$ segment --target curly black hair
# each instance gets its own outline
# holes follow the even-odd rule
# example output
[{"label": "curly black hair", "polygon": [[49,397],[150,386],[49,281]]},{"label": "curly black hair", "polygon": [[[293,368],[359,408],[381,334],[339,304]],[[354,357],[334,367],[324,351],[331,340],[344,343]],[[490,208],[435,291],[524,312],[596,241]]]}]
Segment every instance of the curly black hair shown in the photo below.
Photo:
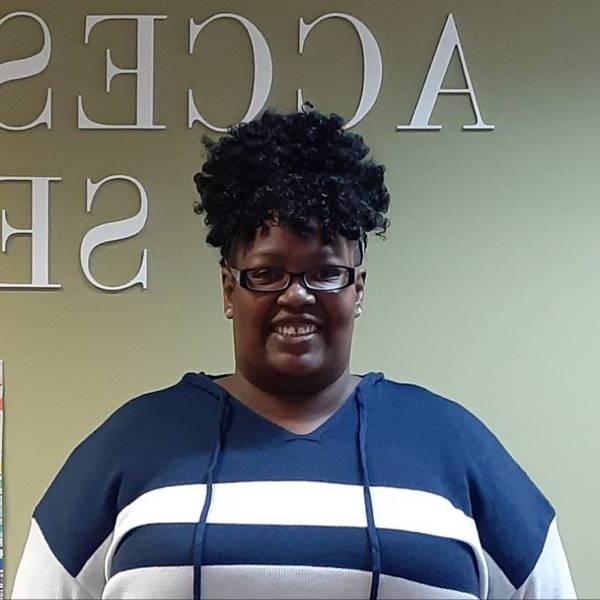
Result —
[{"label": "curly black hair", "polygon": [[337,232],[349,240],[361,240],[364,248],[367,242],[366,233],[374,230],[383,238],[391,221],[383,215],[389,208],[390,196],[384,182],[385,167],[366,157],[370,150],[361,136],[343,130],[343,119],[337,114],[326,116],[314,110],[288,114],[267,110],[258,119],[229,128],[228,134],[216,142],[205,136],[203,142],[207,150],[207,160],[193,179],[202,201],[193,203],[196,214],[206,213],[204,223],[210,228],[205,242],[221,250],[221,265],[228,259],[237,242],[247,244],[253,240],[257,229],[270,220],[286,225],[304,238],[313,232],[310,221],[314,216],[320,224],[324,243],[331,243]]}]

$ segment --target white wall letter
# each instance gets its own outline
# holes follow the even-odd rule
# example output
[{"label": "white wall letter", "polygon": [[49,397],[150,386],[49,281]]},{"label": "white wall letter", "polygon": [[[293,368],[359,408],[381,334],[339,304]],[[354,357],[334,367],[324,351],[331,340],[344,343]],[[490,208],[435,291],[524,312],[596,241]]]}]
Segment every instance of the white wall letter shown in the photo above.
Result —
[{"label": "white wall letter", "polygon": [[142,230],[146,222],[148,213],[148,201],[147,194],[143,186],[138,180],[126,175],[113,175],[105,178],[95,183],[88,178],[86,184],[87,212],[91,212],[95,194],[100,187],[110,181],[117,180],[128,181],[135,185],[139,192],[140,198],[140,209],[135,216],[115,222],[104,223],[93,228],[87,232],[82,241],[80,251],[80,260],[82,269],[89,282],[97,288],[108,291],[119,291],[133,286],[139,283],[147,290],[147,266],[148,250],[144,248],[140,267],[135,277],[125,284],[117,286],[109,286],[101,284],[93,277],[90,267],[90,257],[93,250],[103,244],[133,237]]},{"label": "white wall letter", "polygon": [[[268,99],[272,82],[272,58],[266,39],[257,27],[245,17],[229,13],[222,13],[213,16],[198,25],[191,18],[189,24],[189,54],[192,54],[196,39],[200,31],[213,21],[222,18],[231,18],[242,24],[249,36],[252,47],[254,67],[253,88],[249,107],[241,121],[246,122],[255,118]],[[199,122],[215,132],[226,132],[227,128],[213,125],[206,120],[198,110],[195,104],[192,90],[188,88],[188,128],[192,127],[195,122]]]},{"label": "white wall letter", "polygon": [[[9,61],[0,65],[0,85],[7,82],[27,78],[40,73],[47,67],[51,54],[51,34],[45,22],[37,15],[27,12],[14,12],[0,19],[0,26],[8,20],[15,17],[27,17],[35,20],[41,27],[43,34],[43,45],[41,50],[36,54],[26,58]],[[0,121],[0,129],[15,131],[30,129],[41,124],[45,124],[47,128],[51,130],[51,107],[52,89],[47,89],[45,106],[39,116],[28,124],[20,126],[10,126]]]},{"label": "white wall letter", "polygon": [[[350,15],[342,13],[330,13],[320,17],[308,25],[300,17],[299,40],[299,53],[302,54],[306,38],[313,27],[323,20],[336,17],[346,20],[351,23],[360,39],[363,59],[363,78],[361,95],[357,109],[351,119],[345,124],[344,129],[349,129],[361,121],[372,108],[378,96],[382,81],[382,57],[376,39],[368,28],[358,19]],[[297,110],[300,111],[304,102],[302,90],[297,89]]]},{"label": "white wall letter", "polygon": [[[430,125],[429,120],[433,111],[435,103],[439,94],[468,94],[476,117],[476,123],[472,125],[463,125],[462,130],[493,130],[496,126],[486,124],[481,115],[465,59],[464,54],[452,13],[449,13],[418,101],[410,123],[406,126],[398,125],[396,130],[442,130],[442,125]],[[451,89],[442,89],[442,84],[455,48],[457,49],[467,88]]]},{"label": "white wall letter", "polygon": [[136,124],[106,124],[93,121],[86,115],[83,106],[82,96],[78,94],[78,128],[83,129],[165,129],[164,125],[154,124],[154,21],[158,19],[167,19],[165,15],[87,15],[84,42],[88,43],[90,31],[97,23],[107,20],[115,20],[132,19],[137,22],[137,67],[132,69],[121,69],[114,64],[111,58],[110,48],[106,50],[106,93],[110,92],[111,82],[115,75],[124,74],[133,74],[136,78]]},{"label": "white wall letter", "polygon": [[32,235],[32,259],[31,282],[14,284],[0,283],[0,289],[53,289],[60,288],[60,284],[50,284],[49,279],[49,185],[50,181],[60,181],[61,177],[18,177],[0,176],[0,182],[13,181],[24,181],[31,182],[32,188],[32,216],[30,229],[16,229],[9,224],[6,215],[6,210],[2,209],[1,215],[2,235],[2,252],[6,252],[7,242],[12,235]]}]

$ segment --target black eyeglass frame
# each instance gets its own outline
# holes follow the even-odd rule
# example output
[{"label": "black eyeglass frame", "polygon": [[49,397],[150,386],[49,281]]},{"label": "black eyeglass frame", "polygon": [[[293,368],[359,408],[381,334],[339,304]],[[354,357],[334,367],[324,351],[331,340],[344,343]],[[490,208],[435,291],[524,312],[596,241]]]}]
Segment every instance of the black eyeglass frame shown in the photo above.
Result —
[{"label": "black eyeglass frame", "polygon": [[[280,269],[283,272],[287,274],[289,278],[286,284],[280,288],[266,289],[263,290],[254,288],[249,286],[247,272],[260,269],[260,267],[240,270],[235,268],[228,264],[224,266],[230,271],[240,286],[251,291],[262,293],[281,292],[287,290],[292,284],[295,278],[298,277],[302,279],[304,287],[308,290],[315,292],[332,292],[341,290],[354,284],[356,280],[356,272],[360,269],[361,265],[350,267],[346,265],[324,265],[302,272],[291,272]],[[307,281],[306,277],[309,272],[329,267],[342,268],[348,272],[348,281],[343,285],[338,287],[325,289],[311,286]]]}]

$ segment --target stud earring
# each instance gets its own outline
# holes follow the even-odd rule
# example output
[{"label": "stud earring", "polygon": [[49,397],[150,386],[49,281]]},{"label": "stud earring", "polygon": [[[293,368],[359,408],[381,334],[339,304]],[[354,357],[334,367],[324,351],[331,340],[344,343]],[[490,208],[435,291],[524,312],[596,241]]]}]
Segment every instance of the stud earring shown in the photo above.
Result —
[{"label": "stud earring", "polygon": [[225,311],[225,317],[229,319],[231,319],[233,316],[233,309],[231,308],[227,308]]},{"label": "stud earring", "polygon": [[357,318],[361,316],[362,314],[362,310],[363,310],[361,306],[359,305],[357,305],[355,312],[355,318]]}]

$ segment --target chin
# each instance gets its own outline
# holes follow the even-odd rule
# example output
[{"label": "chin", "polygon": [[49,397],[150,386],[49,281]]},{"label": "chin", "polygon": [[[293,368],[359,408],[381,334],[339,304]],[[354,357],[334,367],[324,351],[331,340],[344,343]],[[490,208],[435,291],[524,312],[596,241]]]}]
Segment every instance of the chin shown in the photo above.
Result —
[{"label": "chin", "polygon": [[320,374],[327,370],[327,365],[322,356],[316,356],[312,353],[300,354],[293,354],[283,353],[268,357],[266,363],[275,377],[279,377],[287,379],[297,379],[307,377],[313,377]]},{"label": "chin", "polygon": [[337,378],[335,366],[322,357],[306,355],[288,355],[266,356],[259,366],[249,366],[249,371],[253,374],[252,381],[256,385],[277,394],[295,396],[314,393],[328,386]]}]

